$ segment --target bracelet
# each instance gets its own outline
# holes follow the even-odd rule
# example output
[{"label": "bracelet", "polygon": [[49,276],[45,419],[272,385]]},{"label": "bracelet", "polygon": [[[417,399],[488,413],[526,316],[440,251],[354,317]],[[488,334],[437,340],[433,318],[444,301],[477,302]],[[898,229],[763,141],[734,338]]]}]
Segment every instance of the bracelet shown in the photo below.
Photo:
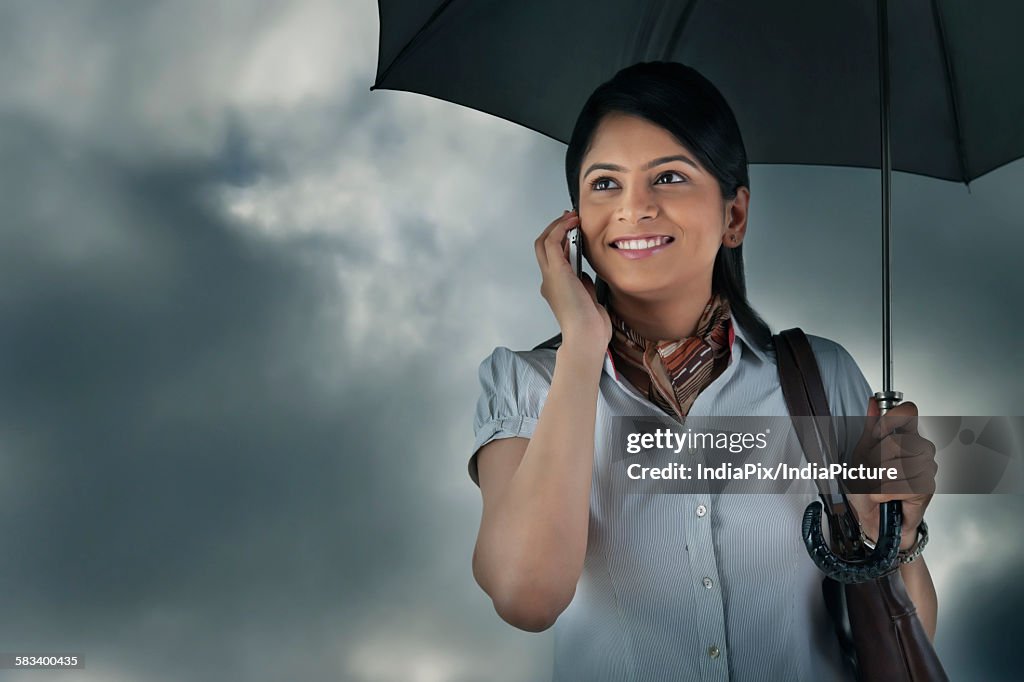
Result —
[{"label": "bracelet", "polygon": [[897,562],[902,565],[910,563],[918,558],[922,553],[928,541],[928,530],[926,522],[922,519],[918,529],[918,536],[916,541],[912,547],[905,551],[900,551],[898,555]]},{"label": "bracelet", "polygon": [[[929,539],[928,528],[926,523],[923,519],[917,529],[918,535],[914,544],[909,550],[900,550],[897,557],[897,564],[903,565],[911,563],[921,555]],[[861,529],[861,542],[871,550],[875,549],[876,543],[870,540]]]}]

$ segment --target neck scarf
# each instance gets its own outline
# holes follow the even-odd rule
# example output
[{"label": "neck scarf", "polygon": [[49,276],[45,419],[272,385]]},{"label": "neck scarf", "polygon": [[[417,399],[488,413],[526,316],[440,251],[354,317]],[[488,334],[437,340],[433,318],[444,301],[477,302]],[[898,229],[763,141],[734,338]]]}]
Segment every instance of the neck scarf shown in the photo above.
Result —
[{"label": "neck scarf", "polygon": [[629,365],[642,371],[649,376],[648,399],[668,414],[682,420],[687,414],[698,394],[720,374],[728,364],[730,355],[729,334],[731,320],[728,300],[717,294],[713,294],[698,321],[694,335],[680,339],[652,341],[644,338],[632,329],[608,306],[613,332],[610,346],[616,356]]}]

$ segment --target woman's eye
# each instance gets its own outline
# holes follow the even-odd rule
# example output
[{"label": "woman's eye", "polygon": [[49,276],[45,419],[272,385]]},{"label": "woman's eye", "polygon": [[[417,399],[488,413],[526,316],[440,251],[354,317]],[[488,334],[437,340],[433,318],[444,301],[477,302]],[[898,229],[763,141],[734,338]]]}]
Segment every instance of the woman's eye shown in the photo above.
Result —
[{"label": "woman's eye", "polygon": [[[676,184],[680,182],[686,182],[686,177],[677,172],[669,171],[660,175],[654,184]],[[608,188],[601,185],[606,182],[615,182],[610,178],[602,177],[595,180],[590,183],[591,188],[596,191],[602,191]],[[674,176],[680,180],[665,183],[660,182],[661,178]]]},{"label": "woman's eye", "polygon": [[[686,181],[686,178],[679,173],[673,171],[669,171],[659,176],[658,181],[662,178],[670,176],[674,176],[680,178],[679,182]],[[675,184],[674,182],[672,183],[660,183],[663,184]]]}]

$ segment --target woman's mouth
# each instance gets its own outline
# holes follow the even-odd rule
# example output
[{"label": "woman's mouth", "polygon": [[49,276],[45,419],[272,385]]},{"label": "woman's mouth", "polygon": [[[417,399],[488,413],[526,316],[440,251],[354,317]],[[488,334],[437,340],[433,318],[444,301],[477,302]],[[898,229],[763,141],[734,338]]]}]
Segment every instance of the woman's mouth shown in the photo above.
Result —
[{"label": "woman's mouth", "polygon": [[624,239],[615,241],[610,246],[627,259],[639,259],[648,257],[665,249],[675,241],[673,237],[662,236],[640,239]]}]

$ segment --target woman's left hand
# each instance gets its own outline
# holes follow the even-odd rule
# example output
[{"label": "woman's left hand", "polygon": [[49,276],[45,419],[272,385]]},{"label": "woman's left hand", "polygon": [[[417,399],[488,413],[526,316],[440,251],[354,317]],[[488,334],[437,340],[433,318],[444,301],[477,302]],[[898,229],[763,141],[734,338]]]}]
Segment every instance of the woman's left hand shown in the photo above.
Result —
[{"label": "woman's left hand", "polygon": [[935,461],[936,446],[918,433],[918,408],[913,402],[902,402],[881,416],[877,401],[872,396],[868,401],[867,418],[862,435],[850,459],[851,466],[862,464],[866,467],[894,467],[897,471],[895,479],[884,478],[880,481],[870,481],[869,492],[847,494],[865,535],[874,542],[877,538],[878,528],[879,504],[894,500],[901,500],[903,516],[900,550],[910,549],[917,540],[917,529],[934,494],[937,465]]}]

